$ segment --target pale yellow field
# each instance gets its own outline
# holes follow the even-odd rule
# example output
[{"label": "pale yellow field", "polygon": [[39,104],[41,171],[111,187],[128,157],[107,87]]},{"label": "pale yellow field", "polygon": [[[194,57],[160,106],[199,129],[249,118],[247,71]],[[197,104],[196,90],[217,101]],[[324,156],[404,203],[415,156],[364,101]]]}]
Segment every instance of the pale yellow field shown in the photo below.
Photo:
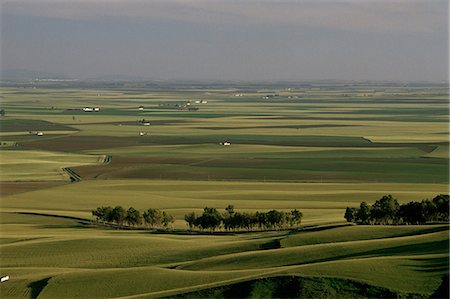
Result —
[{"label": "pale yellow field", "polygon": [[101,155],[90,155],[74,154],[55,152],[28,150],[15,150],[13,151],[2,151],[0,154],[0,165],[1,169],[0,176],[0,181],[40,181],[63,180],[69,180],[68,176],[62,171],[62,168],[83,165],[89,165],[100,164],[105,157]]}]

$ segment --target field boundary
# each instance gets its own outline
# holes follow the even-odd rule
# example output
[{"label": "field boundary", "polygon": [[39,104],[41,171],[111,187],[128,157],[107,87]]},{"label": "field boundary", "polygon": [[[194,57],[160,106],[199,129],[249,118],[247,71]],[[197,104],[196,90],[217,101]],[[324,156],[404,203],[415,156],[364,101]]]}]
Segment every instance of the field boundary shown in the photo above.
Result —
[{"label": "field boundary", "polygon": [[104,157],[102,161],[101,160],[101,164],[110,164],[112,160],[112,156],[110,155],[104,155]]},{"label": "field boundary", "polygon": [[61,169],[69,176],[71,182],[77,182],[81,181],[81,176],[75,172],[75,171],[70,168],[66,167]]}]

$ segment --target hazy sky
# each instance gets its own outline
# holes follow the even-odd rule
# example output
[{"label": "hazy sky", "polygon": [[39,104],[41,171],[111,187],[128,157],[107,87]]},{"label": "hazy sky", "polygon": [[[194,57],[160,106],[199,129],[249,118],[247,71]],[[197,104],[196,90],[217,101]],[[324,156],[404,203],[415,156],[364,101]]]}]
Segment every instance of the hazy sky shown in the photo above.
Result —
[{"label": "hazy sky", "polygon": [[143,77],[151,79],[275,80],[340,79],[363,80],[439,81],[448,80],[448,17],[449,9],[447,0],[403,1],[320,1],[287,1],[225,0],[97,1],[64,0],[52,1],[3,1],[1,7],[1,69],[23,69],[62,73],[78,78],[118,74]]}]

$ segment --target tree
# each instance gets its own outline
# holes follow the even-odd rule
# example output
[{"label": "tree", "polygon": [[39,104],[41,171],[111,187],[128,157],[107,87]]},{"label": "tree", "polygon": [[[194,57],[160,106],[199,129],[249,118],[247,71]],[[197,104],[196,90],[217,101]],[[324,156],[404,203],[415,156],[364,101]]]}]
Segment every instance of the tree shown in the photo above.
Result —
[{"label": "tree", "polygon": [[190,230],[196,226],[196,222],[197,218],[194,211],[190,213],[185,215],[185,218],[184,218],[188,225]]},{"label": "tree", "polygon": [[126,212],[126,214],[124,220],[130,225],[134,226],[142,223],[142,217],[140,214],[140,212],[132,207],[130,207]]},{"label": "tree", "polygon": [[398,212],[398,216],[404,224],[425,224],[427,220],[424,211],[424,204],[420,202],[414,202],[412,201],[409,203],[401,205]]},{"label": "tree", "polygon": [[366,202],[362,202],[359,209],[352,209],[347,207],[344,217],[350,222],[353,221],[360,224],[424,224],[435,221],[449,221],[449,195],[444,195],[442,194],[437,196],[432,200],[426,199],[419,202],[412,201],[406,204],[399,205],[396,199],[389,195],[384,196],[375,202],[373,206],[369,206]]},{"label": "tree", "polygon": [[170,226],[174,223],[175,219],[172,215],[169,214],[164,211],[162,213],[162,225],[166,228]]},{"label": "tree", "polygon": [[213,231],[222,225],[227,230],[236,230],[240,229],[249,231],[258,227],[259,229],[280,228],[291,226],[300,225],[303,215],[298,209],[292,210],[289,213],[275,210],[272,210],[266,213],[262,212],[251,213],[247,212],[242,213],[234,211],[234,206],[230,205],[225,208],[225,212],[221,214],[214,208],[205,207],[202,215],[197,217],[194,212],[186,214],[184,218],[190,229],[197,227],[203,230],[208,229]]},{"label": "tree", "polygon": [[92,211],[92,215],[95,216],[97,221],[101,220],[104,221],[108,221],[110,213],[111,213],[112,209],[111,207],[98,207],[97,209]]},{"label": "tree", "polygon": [[291,210],[290,215],[290,221],[289,219],[290,226],[299,225],[301,224],[301,222],[303,215],[299,210],[295,209],[293,210]]},{"label": "tree", "polygon": [[373,221],[377,224],[388,224],[397,223],[396,218],[399,207],[397,200],[390,195],[385,195],[374,203],[371,209],[370,216]]},{"label": "tree", "polygon": [[257,224],[260,229],[268,227],[266,226],[267,224],[266,213],[260,212],[256,212],[255,219],[256,217]]},{"label": "tree", "polygon": [[108,222],[115,222],[120,225],[122,225],[125,219],[126,213],[126,212],[123,207],[119,206],[115,206],[117,207],[113,208],[110,214],[110,216],[108,220]]},{"label": "tree", "polygon": [[449,202],[450,196],[441,194],[437,196],[431,201],[436,205],[437,212],[437,216],[438,220],[445,221],[449,221]]},{"label": "tree", "polygon": [[347,206],[344,217],[345,218],[347,222],[353,222],[357,219],[356,218],[357,209],[348,207]]},{"label": "tree", "polygon": [[143,218],[145,223],[151,227],[156,227],[161,226],[163,220],[163,216],[160,210],[149,208],[145,213],[144,211]]},{"label": "tree", "polygon": [[232,205],[228,205],[225,209],[226,212],[224,213],[223,218],[223,224],[225,229],[227,230],[234,229],[236,228],[235,224],[235,220],[236,220],[234,216],[235,215],[234,206]]},{"label": "tree", "polygon": [[434,202],[427,199],[426,200],[422,200],[421,205],[421,211],[425,219],[425,222],[430,222],[438,220],[439,218],[438,208],[435,202]]},{"label": "tree", "polygon": [[234,205],[228,205],[225,209],[228,214],[228,215],[232,216],[235,212],[234,211]]},{"label": "tree", "polygon": [[272,211],[267,212],[266,217],[267,222],[270,228],[281,227],[283,224],[284,220],[283,213],[279,211],[275,210],[270,210]]},{"label": "tree", "polygon": [[202,216],[198,217],[197,220],[199,222],[199,226],[203,229],[209,229],[213,231],[219,227],[221,223],[222,219],[222,215],[218,212],[216,208],[211,208],[205,207]]},{"label": "tree", "polygon": [[360,205],[360,207],[356,214],[356,221],[361,224],[369,224],[370,220],[370,207],[366,202],[362,202]]},{"label": "tree", "polygon": [[2,116],[2,117],[6,115],[5,109],[1,109],[0,112],[0,116]]},{"label": "tree", "polygon": [[244,212],[244,213],[241,214],[241,227],[246,229],[248,231],[254,226],[256,222],[256,218],[252,214]]}]

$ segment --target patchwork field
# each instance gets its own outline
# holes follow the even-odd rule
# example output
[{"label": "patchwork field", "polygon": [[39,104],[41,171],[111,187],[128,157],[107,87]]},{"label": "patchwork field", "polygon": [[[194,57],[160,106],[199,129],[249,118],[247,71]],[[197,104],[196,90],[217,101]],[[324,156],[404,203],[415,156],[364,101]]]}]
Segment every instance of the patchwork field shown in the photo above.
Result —
[{"label": "patchwork field", "polygon": [[[444,86],[332,85],[316,85],[287,88],[280,86],[240,86],[236,88],[145,88],[134,86],[84,88],[53,86],[32,88],[2,87],[1,103],[6,115],[0,117],[0,220],[1,224],[0,253],[1,275],[10,275],[10,280],[0,284],[1,297],[7,298],[141,298],[173,296],[216,297],[241,289],[251,293],[262,286],[275,292],[277,286],[287,283],[297,286],[302,296],[318,296],[311,288],[321,285],[332,298],[344,294],[349,297],[433,295],[449,270],[449,224],[394,226],[349,225],[343,217],[346,207],[358,207],[361,200],[372,204],[383,195],[392,194],[401,204],[449,193],[448,89]],[[221,210],[230,204],[244,212],[299,209],[304,215],[299,229],[258,232],[209,234],[187,231],[184,215],[192,211],[199,213],[207,206]],[[167,231],[123,230],[93,224],[91,211],[100,206],[117,206],[145,210],[156,207],[176,217],[173,228]],[[100,107],[100,112],[83,112],[82,107]]]}]

